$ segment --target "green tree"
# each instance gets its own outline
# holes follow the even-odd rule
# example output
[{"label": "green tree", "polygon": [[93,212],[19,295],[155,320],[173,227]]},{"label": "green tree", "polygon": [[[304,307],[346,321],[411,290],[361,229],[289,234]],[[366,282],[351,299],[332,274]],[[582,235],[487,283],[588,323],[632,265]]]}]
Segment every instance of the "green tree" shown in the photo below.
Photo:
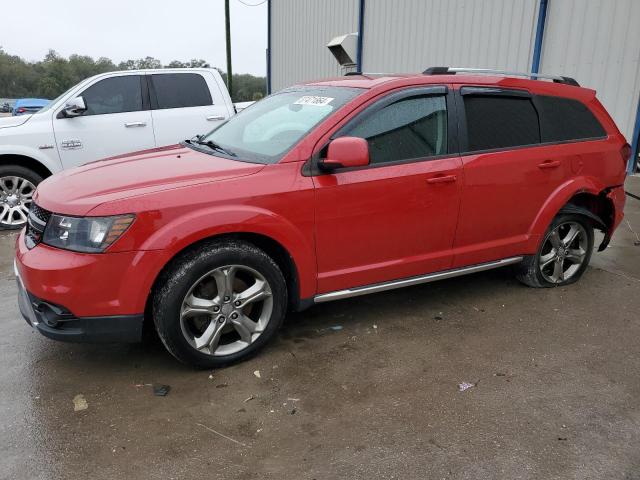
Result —
[{"label": "green tree", "polygon": [[[54,98],[84,79],[105,72],[123,70],[162,68],[161,61],[153,57],[126,60],[117,64],[105,57],[101,57],[96,60],[89,56],[74,54],[65,59],[52,49],[48,52],[43,60],[29,63],[17,56],[8,54],[0,46],[0,97],[7,98],[33,97]],[[234,101],[249,101],[261,98],[266,94],[266,78],[245,74],[233,75],[234,90],[232,97]],[[204,59],[192,59],[185,62],[174,60],[164,67],[177,68],[210,68],[209,64]],[[221,74],[226,82],[226,74],[219,70]]]}]

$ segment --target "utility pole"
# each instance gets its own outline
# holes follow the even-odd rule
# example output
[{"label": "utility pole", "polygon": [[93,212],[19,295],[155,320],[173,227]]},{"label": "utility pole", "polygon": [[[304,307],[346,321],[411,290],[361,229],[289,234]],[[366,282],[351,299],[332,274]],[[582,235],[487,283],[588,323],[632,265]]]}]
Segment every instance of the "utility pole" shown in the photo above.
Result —
[{"label": "utility pole", "polygon": [[229,0],[225,0],[225,17],[226,39],[226,46],[227,68],[227,88],[231,97],[233,98],[232,81],[232,71],[231,48],[230,18]]}]

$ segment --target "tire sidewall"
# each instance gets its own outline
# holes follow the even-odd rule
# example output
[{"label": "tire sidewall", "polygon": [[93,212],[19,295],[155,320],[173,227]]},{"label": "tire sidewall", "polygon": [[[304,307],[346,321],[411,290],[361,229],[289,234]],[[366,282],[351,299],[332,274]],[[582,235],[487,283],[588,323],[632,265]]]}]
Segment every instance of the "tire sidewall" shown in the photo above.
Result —
[{"label": "tire sidewall", "polygon": [[[272,259],[264,253],[251,245],[242,243],[217,245],[183,255],[175,261],[162,280],[163,284],[157,292],[153,310],[154,321],[159,334],[169,351],[181,361],[198,367],[209,368],[232,364],[251,357],[273,337],[282,324],[286,312],[287,300],[286,284],[280,270]],[[180,323],[180,312],[184,298],[195,283],[209,272],[227,265],[244,265],[261,273],[270,285],[273,301],[273,310],[267,327],[250,346],[239,352],[224,356],[216,357],[202,353],[193,348],[184,336]]]},{"label": "tire sidewall", "polygon": [[[581,278],[588,266],[593,252],[594,242],[594,233],[593,226],[589,219],[581,215],[569,214],[561,214],[556,216],[550,226],[547,230],[541,242],[537,253],[534,258],[536,277],[537,281],[544,287],[560,287],[572,284],[576,282]],[[571,278],[560,283],[551,283],[545,279],[539,267],[539,261],[543,248],[550,233],[559,225],[568,222],[576,222],[583,226],[587,234],[588,244],[586,255],[582,264],[578,270]]]}]

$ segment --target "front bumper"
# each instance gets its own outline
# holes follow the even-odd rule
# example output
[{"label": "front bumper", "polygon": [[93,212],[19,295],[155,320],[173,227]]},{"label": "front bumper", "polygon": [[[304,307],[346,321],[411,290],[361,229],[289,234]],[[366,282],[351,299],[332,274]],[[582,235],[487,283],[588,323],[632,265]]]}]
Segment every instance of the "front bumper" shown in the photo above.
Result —
[{"label": "front bumper", "polygon": [[19,309],[28,324],[45,336],[55,340],[71,342],[107,343],[112,342],[123,342],[132,343],[140,341],[142,334],[143,314],[96,317],[76,317],[64,307],[40,299],[29,293],[25,287],[15,262],[14,267],[17,285]]}]

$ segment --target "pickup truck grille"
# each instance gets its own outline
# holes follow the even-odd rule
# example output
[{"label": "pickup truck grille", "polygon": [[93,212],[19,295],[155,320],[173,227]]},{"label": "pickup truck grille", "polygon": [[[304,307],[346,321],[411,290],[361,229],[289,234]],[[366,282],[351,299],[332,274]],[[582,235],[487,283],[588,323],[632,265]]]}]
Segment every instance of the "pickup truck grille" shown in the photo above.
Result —
[{"label": "pickup truck grille", "polygon": [[40,207],[34,203],[32,203],[29,213],[25,236],[25,241],[27,248],[31,249],[40,243],[46,226],[51,216],[52,213]]}]

